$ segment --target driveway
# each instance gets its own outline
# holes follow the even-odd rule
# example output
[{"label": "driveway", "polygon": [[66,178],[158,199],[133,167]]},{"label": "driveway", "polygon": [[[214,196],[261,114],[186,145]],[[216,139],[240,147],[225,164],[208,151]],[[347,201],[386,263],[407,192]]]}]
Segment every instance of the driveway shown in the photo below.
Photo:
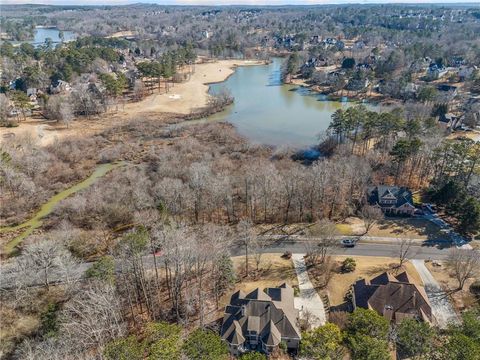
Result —
[{"label": "driveway", "polygon": [[445,231],[445,235],[449,238],[449,240],[459,248],[472,249],[471,245],[467,243],[466,239],[452,229],[450,225],[442,219],[435,213],[426,213],[423,218],[435,224]]},{"label": "driveway", "polygon": [[459,320],[447,295],[442,289],[438,282],[434,278],[426,266],[423,260],[411,260],[412,263],[419,274],[424,284],[424,287],[432,307],[432,312],[437,321],[439,328],[445,328],[449,322],[458,322]]},{"label": "driveway", "polygon": [[305,254],[293,254],[292,258],[295,268],[297,274],[300,292],[300,296],[295,298],[295,308],[300,309],[300,316],[302,316],[302,312],[308,310],[312,314],[314,318],[311,322],[312,328],[315,328],[324,325],[326,321],[326,316],[323,303],[321,299],[310,280],[308,274],[304,258]]}]

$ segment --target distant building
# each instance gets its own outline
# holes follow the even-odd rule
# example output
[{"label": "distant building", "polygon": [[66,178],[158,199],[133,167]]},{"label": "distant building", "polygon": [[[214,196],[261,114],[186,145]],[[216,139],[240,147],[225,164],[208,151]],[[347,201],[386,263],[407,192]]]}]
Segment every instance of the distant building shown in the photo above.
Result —
[{"label": "distant building", "polygon": [[458,74],[460,81],[465,81],[471,78],[474,73],[477,69],[477,67],[475,66],[461,66],[459,69]]},{"label": "distant building", "polygon": [[427,70],[427,74],[426,75],[428,79],[433,80],[439,79],[445,76],[448,72],[448,71],[444,66],[435,64],[431,64],[428,68]]},{"label": "distant building", "polygon": [[407,83],[404,89],[404,92],[407,97],[414,97],[416,96],[420,86],[414,83],[410,82],[411,83]]},{"label": "distant building", "polygon": [[367,190],[367,200],[370,205],[379,207],[386,215],[413,215],[415,211],[415,208],[413,204],[413,200],[411,191],[404,187],[390,186],[378,185],[380,186],[369,187]]},{"label": "distant building", "polygon": [[51,84],[50,87],[50,93],[55,94],[61,93],[64,92],[68,92],[71,90],[71,86],[68,82],[61,80],[57,80]]},{"label": "distant building", "polygon": [[462,66],[466,64],[466,62],[463,57],[459,56],[452,56],[454,57],[450,58],[448,65],[452,67],[453,67],[457,68]]},{"label": "distant building", "polygon": [[346,85],[347,90],[355,91],[359,91],[363,90],[367,88],[369,84],[369,80],[366,78],[354,78],[349,80],[347,86]]},{"label": "distant building", "polygon": [[446,84],[441,84],[436,88],[441,92],[448,93],[449,95],[453,97],[456,95],[457,95],[457,87],[455,86],[450,85]]},{"label": "distant building", "polygon": [[353,304],[355,309],[357,307],[374,310],[391,322],[399,324],[403,319],[409,318],[420,320],[431,324],[434,322],[434,318],[429,300],[423,287],[413,283],[406,271],[395,276],[386,272],[370,280],[363,279],[356,281],[352,288],[353,292]]},{"label": "distant building", "polygon": [[258,351],[268,354],[277,349],[281,342],[285,343],[289,351],[297,353],[301,337],[301,333],[297,326],[298,312],[294,307],[294,293],[293,288],[286,284],[282,284],[279,288],[268,288],[262,291],[258,288],[246,295],[242,291],[238,291],[231,296],[230,304],[226,306],[220,334],[223,340],[227,342],[230,352],[234,356],[250,351]]},{"label": "distant building", "polygon": [[447,113],[439,116],[439,122],[447,128],[453,129],[456,125],[459,119],[460,118],[451,113]]}]

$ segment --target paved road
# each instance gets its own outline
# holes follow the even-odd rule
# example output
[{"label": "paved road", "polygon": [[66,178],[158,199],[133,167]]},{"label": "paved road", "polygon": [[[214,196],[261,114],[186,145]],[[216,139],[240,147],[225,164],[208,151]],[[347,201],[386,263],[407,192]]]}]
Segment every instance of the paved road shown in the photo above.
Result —
[{"label": "paved road", "polygon": [[412,260],[412,263],[423,281],[425,290],[432,306],[432,312],[440,328],[446,328],[449,322],[458,322],[459,320],[446,294],[425,265],[424,260]]},{"label": "paved road", "polygon": [[316,328],[325,324],[326,320],[326,316],[323,302],[314,287],[309,278],[304,258],[305,254],[293,254],[292,258],[295,268],[297,274],[300,292],[300,296],[294,298],[295,308],[300,309],[300,317],[307,310],[314,317],[310,321],[312,328]]},{"label": "paved road", "polygon": [[[383,244],[361,243],[352,248],[342,248],[340,247],[332,249],[330,253],[334,255],[369,256],[380,257],[398,257],[400,246],[393,244]],[[282,253],[289,251],[295,254],[300,254],[306,252],[305,240],[299,239],[288,240],[282,239],[274,240],[267,246],[260,251],[266,253]],[[433,260],[443,260],[447,258],[449,253],[449,248],[443,249],[431,246],[411,246],[410,259]],[[70,275],[73,279],[82,277],[84,273],[93,263],[81,263],[74,269]],[[10,276],[4,272],[4,265],[0,269],[0,288],[11,288],[13,285]],[[52,283],[58,283],[64,281],[64,276],[61,274],[51,274],[49,277]],[[244,248],[240,246],[234,246],[231,250],[231,256],[244,255]],[[145,265],[153,267],[153,260],[151,255],[143,257]],[[30,285],[32,286],[41,285],[41,281],[37,279],[33,278]],[[161,262],[161,256],[157,256],[157,262]]]},{"label": "paved road", "polygon": [[[400,245],[387,243],[378,244],[376,243],[360,243],[352,248],[345,248],[341,247],[333,248],[330,253],[333,255],[347,255],[385,257],[399,257]],[[412,246],[410,252],[410,258],[426,260],[443,260],[448,257],[450,249],[448,248],[441,248],[433,246]],[[306,253],[306,241],[298,240],[291,241],[278,240],[273,242],[262,250],[264,253],[282,253],[286,251],[290,251],[293,253]],[[233,247],[231,251],[232,255],[242,255],[245,250],[241,247]]]}]

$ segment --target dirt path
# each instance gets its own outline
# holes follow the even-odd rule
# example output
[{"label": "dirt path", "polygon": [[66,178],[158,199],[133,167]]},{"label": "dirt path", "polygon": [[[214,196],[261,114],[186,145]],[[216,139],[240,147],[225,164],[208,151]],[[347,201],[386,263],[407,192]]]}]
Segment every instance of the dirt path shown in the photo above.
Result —
[{"label": "dirt path", "polygon": [[297,274],[300,291],[300,296],[295,298],[295,307],[300,310],[300,316],[302,316],[302,312],[308,311],[315,317],[312,321],[312,328],[315,328],[324,325],[326,321],[326,316],[323,302],[315,289],[309,278],[304,258],[305,254],[293,254],[292,258],[295,268]]},{"label": "dirt path", "polygon": [[457,322],[458,318],[446,294],[427,268],[423,260],[411,260],[412,264],[414,265],[424,284],[424,287],[432,307],[432,312],[437,321],[439,328],[446,328],[449,322]]}]

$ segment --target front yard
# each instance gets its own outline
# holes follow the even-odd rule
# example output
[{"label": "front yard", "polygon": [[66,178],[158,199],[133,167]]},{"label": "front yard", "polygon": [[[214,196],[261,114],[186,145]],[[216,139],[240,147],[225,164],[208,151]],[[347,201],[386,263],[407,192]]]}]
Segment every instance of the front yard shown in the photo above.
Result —
[{"label": "front yard", "polygon": [[220,308],[226,305],[229,301],[231,294],[238,290],[241,290],[247,293],[257,288],[263,289],[269,287],[276,287],[285,282],[294,288],[298,287],[298,281],[292,259],[283,259],[280,254],[263,254],[260,262],[259,271],[256,270],[256,263],[253,255],[249,255],[249,276],[245,278],[245,256],[237,256],[232,258],[237,277],[237,282],[232,290],[228,291],[226,295],[221,299]]},{"label": "front yard", "polygon": [[325,294],[329,297],[330,306],[337,306],[345,303],[345,296],[354,282],[359,279],[364,278],[370,279],[386,271],[399,272],[406,270],[416,284],[423,285],[423,284],[417,272],[412,264],[408,262],[403,265],[403,269],[396,269],[399,259],[383,257],[349,256],[356,261],[356,267],[355,271],[348,273],[340,273],[341,264],[348,256],[336,256],[331,257],[333,274],[326,287],[322,287],[321,280],[322,275],[319,271],[319,266],[309,268],[309,275],[312,282],[317,289],[321,294]]},{"label": "front yard", "polygon": [[[429,240],[433,240],[445,238],[445,234],[442,233],[440,227],[425,219],[417,218],[386,218],[373,225],[366,236],[379,237],[393,237],[412,238]],[[365,227],[362,219],[352,217],[346,219],[343,223],[337,224],[337,228],[342,235],[364,235]]]},{"label": "front yard", "polygon": [[480,304],[480,300],[477,300],[473,294],[469,290],[470,286],[474,281],[474,279],[468,279],[462,291],[456,291],[458,284],[452,272],[446,266],[445,262],[439,261],[434,262],[425,262],[425,264],[435,279],[449,296],[455,309],[459,310],[463,310]]}]

